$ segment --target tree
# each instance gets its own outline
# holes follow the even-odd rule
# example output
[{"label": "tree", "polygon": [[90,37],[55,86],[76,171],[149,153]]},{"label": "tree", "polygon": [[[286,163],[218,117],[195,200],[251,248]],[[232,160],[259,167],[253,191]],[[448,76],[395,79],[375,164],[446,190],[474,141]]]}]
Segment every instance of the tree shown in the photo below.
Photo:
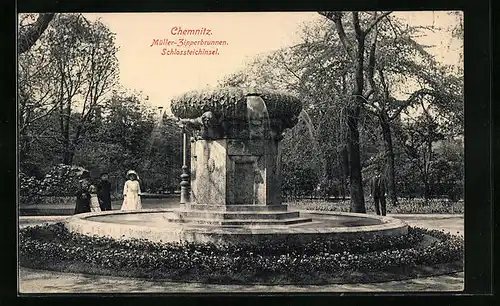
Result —
[{"label": "tree", "polygon": [[419,172],[421,180],[424,186],[423,191],[423,196],[426,204],[430,196],[430,175],[432,170],[431,166],[433,163],[434,158],[433,149],[436,142],[445,139],[444,135],[439,130],[439,125],[432,116],[429,109],[422,103],[423,113],[419,115],[412,121],[405,125],[403,137],[404,145],[404,150],[410,161],[414,163]]},{"label": "tree", "polygon": [[159,120],[155,110],[145,103],[147,99],[140,93],[129,91],[118,86],[118,66],[114,36],[101,21],[89,22],[80,14],[57,14],[37,42],[26,52],[19,55],[19,116],[21,159],[21,170],[29,177],[43,178],[53,166],[61,163],[79,165],[91,171],[93,178],[102,171],[107,171],[120,189],[125,171],[132,168],[139,172],[145,188],[156,191],[177,189],[181,167],[181,132],[174,119],[169,117]]},{"label": "tree", "polygon": [[[401,113],[424,100],[432,105],[440,114],[439,128],[445,127],[459,136],[462,132],[463,112],[463,86],[461,78],[450,73],[450,68],[437,63],[434,57],[426,50],[426,46],[418,43],[415,39],[433,28],[405,25],[394,16],[388,14],[372,27],[371,34],[365,37],[366,49],[364,62],[365,95],[360,108],[358,118],[360,162],[362,168],[369,167],[376,163],[386,167],[386,172],[389,179],[389,193],[392,204],[397,204],[396,171],[395,158],[397,154],[393,137],[393,126],[399,125]],[[226,78],[226,85],[256,85],[290,91],[299,96],[304,102],[304,111],[311,119],[314,135],[318,143],[318,149],[313,156],[322,156],[324,181],[338,177],[344,182],[344,174],[350,170],[346,144],[349,139],[346,126],[347,115],[352,107],[352,94],[356,82],[355,75],[358,67],[354,65],[338,36],[335,28],[323,23],[314,23],[304,28],[303,42],[290,48],[285,48],[260,56],[241,71]],[[373,12],[360,14],[360,23],[363,28],[369,28],[379,13]],[[344,31],[351,41],[356,41],[354,23],[344,23]],[[296,137],[307,137],[310,133],[291,133]],[[292,144],[303,143],[299,139],[293,138]],[[288,142],[286,137],[283,143],[285,149]],[[369,169],[363,169],[363,173],[369,174]],[[380,130],[381,140],[378,136],[376,130]],[[297,127],[293,131],[301,130]]]},{"label": "tree", "polygon": [[431,170],[430,175],[431,186],[433,196],[441,196],[445,195],[450,201],[455,202],[463,197],[464,160],[464,156],[463,143],[459,140],[452,140],[454,139],[442,141],[434,150],[435,158],[430,166]]},{"label": "tree", "polygon": [[105,25],[98,21],[91,23],[82,16],[73,14],[61,14],[55,18],[42,39],[41,52],[50,56],[51,68],[55,72],[51,81],[56,86],[49,86],[50,95],[55,97],[59,119],[59,128],[61,149],[61,162],[65,164],[72,164],[75,148],[86,134],[86,130],[94,114],[115,85],[118,77],[118,62],[116,56],[117,48],[114,41],[114,36]]},{"label": "tree", "polygon": [[[400,113],[409,107],[419,103],[423,98],[431,98],[433,103],[456,113],[457,109],[453,110],[449,106],[453,104],[459,105],[464,103],[459,93],[461,84],[459,79],[451,77],[448,68],[438,64],[432,55],[426,51],[426,47],[415,41],[414,37],[420,36],[424,30],[433,30],[429,28],[404,25],[396,19],[387,16],[384,23],[378,24],[375,28],[370,44],[370,49],[368,57],[367,78],[371,94],[365,102],[365,109],[373,114],[379,121],[384,143],[386,163],[386,173],[388,178],[389,196],[393,205],[397,205],[397,196],[394,159],[394,148],[391,124],[395,120],[399,120]],[[408,94],[408,99],[398,99],[394,97],[402,92]],[[452,92],[447,88],[453,87]]]},{"label": "tree", "polygon": [[365,64],[364,66],[366,47],[366,42],[368,37],[376,25],[391,12],[384,12],[379,15],[376,11],[365,21],[360,21],[360,13],[356,11],[350,13],[351,17],[352,33],[347,34],[345,30],[344,23],[346,19],[346,13],[342,12],[324,12],[318,12],[333,22],[339,39],[344,47],[344,51],[348,56],[354,69],[354,80],[351,92],[350,102],[347,108],[347,125],[348,129],[347,148],[349,156],[349,176],[351,203],[351,212],[366,213],[364,198],[361,169],[359,135],[358,124],[361,109],[364,103],[371,94],[365,91]]},{"label": "tree", "polygon": [[[18,118],[20,154],[21,165],[23,165],[34,142],[39,141],[41,137],[46,137],[51,126],[47,123],[51,121],[49,117],[58,109],[59,101],[53,88],[57,87],[57,77],[52,65],[52,59],[43,48],[39,45],[18,56]],[[46,122],[46,125],[40,125],[41,122]]]},{"label": "tree", "polygon": [[47,28],[54,17],[56,13],[41,13],[38,17],[33,23],[27,24],[25,22],[27,16],[33,18],[32,14],[30,14],[23,16],[19,23],[18,34],[17,53],[20,54],[27,52],[38,40]]}]

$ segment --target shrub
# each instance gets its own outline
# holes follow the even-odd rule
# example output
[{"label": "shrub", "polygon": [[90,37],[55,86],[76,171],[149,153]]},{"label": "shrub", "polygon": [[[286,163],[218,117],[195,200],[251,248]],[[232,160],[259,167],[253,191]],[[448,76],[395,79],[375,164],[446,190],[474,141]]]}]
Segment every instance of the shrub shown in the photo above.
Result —
[{"label": "shrub", "polygon": [[63,197],[74,196],[78,188],[79,184],[80,174],[83,169],[79,167],[61,164],[59,164],[51,168],[42,179],[38,179],[35,177],[20,173],[19,179],[20,185],[20,203],[25,204],[35,204],[40,203],[43,199],[47,199],[51,197]]},{"label": "shrub", "polygon": [[[258,280],[280,279],[289,282],[316,282],[318,275],[327,275],[331,278],[340,273],[356,271],[374,272],[383,271],[391,267],[400,268],[453,262],[463,259],[463,238],[442,232],[410,227],[408,235],[396,237],[377,236],[372,239],[345,240],[341,239],[318,239],[302,246],[283,243],[269,243],[252,246],[224,245],[211,243],[156,243],[138,239],[126,240],[115,240],[110,238],[85,236],[68,232],[63,224],[30,227],[20,230],[20,255],[21,265],[41,266],[45,265],[53,268],[63,264],[87,264],[102,270],[120,271],[153,278],[167,278],[173,280],[184,280],[232,282],[246,282]],[[436,242],[424,247],[418,246],[425,234],[438,238]]]},{"label": "shrub", "polygon": [[282,180],[281,184],[282,188],[282,191],[285,196],[294,195],[302,195],[311,194],[314,190],[318,182],[318,178],[315,170],[311,168],[306,168],[293,165],[284,165],[282,171]]},{"label": "shrub", "polygon": [[324,198],[331,197],[337,198],[341,196],[345,195],[346,191],[343,186],[341,182],[337,180],[323,179],[322,179],[318,185],[318,190],[319,188],[317,195]]},{"label": "shrub", "polygon": [[424,199],[414,199],[410,200],[404,199],[400,199],[398,207],[388,207],[388,211],[392,213],[409,214],[464,214],[464,202],[462,201],[454,202],[447,199],[429,199],[426,205]]},{"label": "shrub", "polygon": [[24,173],[20,173],[19,179],[20,197],[20,203],[27,204],[34,204],[39,202],[42,191],[39,180],[32,176],[28,176]]},{"label": "shrub", "polygon": [[60,164],[55,166],[46,174],[44,178],[40,183],[43,195],[58,196],[71,196],[75,194],[78,189],[79,183],[79,173],[82,169],[68,165]]}]

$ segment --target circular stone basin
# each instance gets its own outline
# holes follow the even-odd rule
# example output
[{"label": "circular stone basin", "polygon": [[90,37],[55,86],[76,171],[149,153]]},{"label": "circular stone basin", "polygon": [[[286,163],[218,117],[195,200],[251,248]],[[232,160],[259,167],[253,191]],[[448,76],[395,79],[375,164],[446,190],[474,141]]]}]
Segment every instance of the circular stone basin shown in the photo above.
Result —
[{"label": "circular stone basin", "polygon": [[308,217],[313,221],[292,225],[234,225],[228,226],[174,222],[170,221],[179,216],[178,209],[150,209],[152,210],[128,211],[109,211],[97,213],[88,213],[76,215],[68,219],[65,224],[69,231],[86,235],[106,236],[117,239],[145,239],[155,242],[179,242],[183,241],[196,242],[210,242],[228,244],[249,244],[286,241],[292,241],[306,242],[322,237],[347,237],[351,238],[368,237],[375,235],[389,235],[394,236],[407,234],[408,229],[407,224],[401,220],[390,217],[353,213],[310,211],[300,211],[301,217]]}]

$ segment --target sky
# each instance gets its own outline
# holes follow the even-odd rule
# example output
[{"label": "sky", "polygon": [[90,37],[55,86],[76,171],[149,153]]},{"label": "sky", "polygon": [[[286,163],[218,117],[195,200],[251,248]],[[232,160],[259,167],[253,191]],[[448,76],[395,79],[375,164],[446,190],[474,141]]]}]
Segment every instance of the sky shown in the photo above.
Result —
[{"label": "sky", "polygon": [[[116,34],[116,43],[120,49],[117,55],[120,67],[120,81],[125,88],[143,92],[151,105],[164,107],[167,111],[170,99],[187,91],[215,85],[223,77],[244,67],[245,63],[258,54],[301,43],[300,30],[304,23],[324,18],[315,12],[282,12],[232,13],[112,13],[84,14],[89,20],[99,19]],[[458,45],[446,30],[435,34],[420,38],[422,44],[437,45],[432,51],[443,63],[457,65],[460,61],[457,50]],[[396,12],[397,16],[404,19],[410,24],[427,26],[434,25],[445,29],[456,22],[444,12]],[[178,46],[152,45],[154,40],[178,42],[179,38],[189,41],[223,41],[226,45],[214,46],[196,46],[186,47]],[[164,47],[167,51],[174,47],[177,51],[205,49],[210,50],[218,49],[218,55],[162,55]],[[178,35],[178,30],[205,30],[204,35]]]}]

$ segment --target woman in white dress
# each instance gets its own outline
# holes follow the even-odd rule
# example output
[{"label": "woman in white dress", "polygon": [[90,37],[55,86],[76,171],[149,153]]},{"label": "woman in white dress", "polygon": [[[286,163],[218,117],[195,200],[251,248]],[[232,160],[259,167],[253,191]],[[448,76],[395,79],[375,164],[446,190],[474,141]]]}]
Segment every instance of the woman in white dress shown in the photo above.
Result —
[{"label": "woman in white dress", "polygon": [[99,212],[101,211],[99,202],[97,194],[97,189],[95,185],[91,185],[89,188],[90,198],[91,196],[90,206],[91,212]]},{"label": "woman in white dress", "polygon": [[128,179],[125,183],[123,192],[124,198],[121,210],[138,210],[142,209],[142,205],[140,195],[141,195],[141,191],[137,173],[133,170],[129,170],[127,173],[127,177]]}]

